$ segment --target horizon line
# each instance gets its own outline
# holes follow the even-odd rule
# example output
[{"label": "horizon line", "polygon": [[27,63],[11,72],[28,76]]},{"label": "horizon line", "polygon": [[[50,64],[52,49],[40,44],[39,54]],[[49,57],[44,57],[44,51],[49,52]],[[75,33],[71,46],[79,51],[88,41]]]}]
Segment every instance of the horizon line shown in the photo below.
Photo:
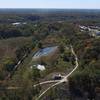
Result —
[{"label": "horizon line", "polygon": [[17,8],[0,8],[1,9],[63,9],[61,10],[65,9],[68,10],[66,9],[72,10],[70,9],[75,10],[73,9],[78,10],[100,10],[100,8],[19,8],[15,7]]}]

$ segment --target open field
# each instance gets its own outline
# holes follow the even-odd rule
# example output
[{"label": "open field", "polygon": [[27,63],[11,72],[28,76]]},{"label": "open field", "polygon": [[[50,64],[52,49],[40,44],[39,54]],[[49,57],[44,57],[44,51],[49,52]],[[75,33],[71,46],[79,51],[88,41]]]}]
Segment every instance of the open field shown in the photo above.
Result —
[{"label": "open field", "polygon": [[4,40],[0,40],[0,60],[1,58],[0,62],[5,56],[8,57],[6,56],[11,57],[16,57],[15,53],[16,49],[17,49],[22,46],[26,44],[30,44],[32,42],[32,38],[30,37],[18,37],[16,38],[12,38]]}]

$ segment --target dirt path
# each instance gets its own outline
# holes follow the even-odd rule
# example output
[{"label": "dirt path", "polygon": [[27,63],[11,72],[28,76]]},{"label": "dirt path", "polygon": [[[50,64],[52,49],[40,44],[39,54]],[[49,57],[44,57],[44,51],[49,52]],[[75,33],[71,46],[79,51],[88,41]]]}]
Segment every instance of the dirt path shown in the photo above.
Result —
[{"label": "dirt path", "polygon": [[[77,55],[76,55],[72,46],[71,47],[71,51],[75,58],[75,68],[68,74],[61,80],[60,80],[56,83],[48,88],[43,92],[42,92],[36,100],[39,100],[47,91],[56,86],[64,82],[65,82],[69,81],[67,80],[69,76],[73,75],[72,74],[78,67],[79,66],[78,61]],[[44,83],[43,82],[42,83],[38,83],[40,84]],[[56,81],[51,81],[54,82]],[[46,83],[45,81],[44,84],[45,83]],[[47,82],[47,83],[48,83],[49,82]]]}]

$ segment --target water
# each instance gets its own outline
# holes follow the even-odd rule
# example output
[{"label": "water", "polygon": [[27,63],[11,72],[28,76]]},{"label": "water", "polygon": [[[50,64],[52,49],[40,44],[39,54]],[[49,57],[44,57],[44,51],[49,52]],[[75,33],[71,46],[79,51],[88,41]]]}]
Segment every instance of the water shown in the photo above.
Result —
[{"label": "water", "polygon": [[58,47],[56,46],[52,47],[48,47],[41,49],[35,53],[36,54],[32,57],[35,58],[40,58],[38,57],[46,56],[55,51]]}]

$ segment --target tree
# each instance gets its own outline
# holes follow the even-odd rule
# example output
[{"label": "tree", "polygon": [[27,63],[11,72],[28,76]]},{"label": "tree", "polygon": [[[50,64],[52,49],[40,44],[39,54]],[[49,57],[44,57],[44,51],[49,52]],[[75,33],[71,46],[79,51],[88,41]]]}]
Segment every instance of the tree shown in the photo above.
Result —
[{"label": "tree", "polygon": [[15,63],[14,59],[13,59],[9,57],[5,57],[7,58],[3,59],[3,64],[5,68],[5,70],[8,70],[6,71],[11,72],[13,70]]},{"label": "tree", "polygon": [[40,74],[40,70],[36,68],[33,67],[32,70],[32,74],[33,80],[36,80],[34,81],[38,80],[38,77],[39,79],[41,75]]},{"label": "tree", "polygon": [[39,42],[38,44],[38,48],[41,49],[43,48],[43,46],[42,42]]}]

